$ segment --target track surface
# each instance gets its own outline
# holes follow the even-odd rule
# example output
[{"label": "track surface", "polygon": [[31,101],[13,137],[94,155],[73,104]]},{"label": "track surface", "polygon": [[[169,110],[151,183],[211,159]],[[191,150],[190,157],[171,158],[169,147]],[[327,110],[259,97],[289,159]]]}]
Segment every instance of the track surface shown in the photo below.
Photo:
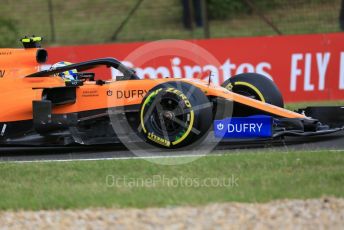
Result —
[{"label": "track surface", "polygon": [[[138,157],[123,146],[107,145],[101,146],[86,146],[64,147],[0,147],[0,161],[54,161],[83,160],[110,159],[119,159],[136,158]],[[223,142],[217,146],[211,154],[218,154],[236,152],[245,149],[250,149],[251,151],[274,150],[278,149],[282,151],[297,151],[332,150],[344,150],[344,131],[331,134],[325,136],[303,137],[288,137],[283,140],[267,141]],[[164,152],[152,154],[152,155],[146,157],[179,156],[186,156],[193,154],[188,151],[176,153],[168,153]]]}]

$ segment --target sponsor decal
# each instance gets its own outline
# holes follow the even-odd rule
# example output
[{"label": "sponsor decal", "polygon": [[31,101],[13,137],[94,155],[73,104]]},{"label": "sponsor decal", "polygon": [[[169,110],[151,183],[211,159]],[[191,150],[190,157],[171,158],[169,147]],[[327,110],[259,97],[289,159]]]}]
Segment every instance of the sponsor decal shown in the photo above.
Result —
[{"label": "sponsor decal", "polygon": [[10,51],[0,51],[0,55],[10,55],[13,53]]},{"label": "sponsor decal", "polygon": [[113,91],[111,90],[109,90],[105,93],[107,93],[107,96],[112,96],[113,95]]},{"label": "sponsor decal", "polygon": [[105,93],[107,93],[107,96],[114,96],[118,99],[125,99],[139,97],[137,98],[142,98],[146,95],[147,91],[148,90],[118,90],[114,92],[111,90],[109,90]]},{"label": "sponsor decal", "polygon": [[228,118],[221,120],[214,120],[214,133],[215,137],[222,138],[247,138],[268,137],[272,137],[272,117],[263,115],[261,116],[239,117]]},{"label": "sponsor decal", "polygon": [[91,89],[87,90],[82,91],[82,97],[94,97],[99,96],[99,94],[98,90],[94,89],[93,90]]},{"label": "sponsor decal", "polygon": [[80,83],[79,82],[74,80],[71,80],[69,81],[71,85],[76,86]]},{"label": "sponsor decal", "polygon": [[128,98],[132,98],[136,97],[143,98],[147,92],[146,90],[127,90],[123,91],[117,91],[116,94],[117,99]]},{"label": "sponsor decal", "polygon": [[0,78],[3,78],[5,74],[6,71],[4,70],[0,70]]}]

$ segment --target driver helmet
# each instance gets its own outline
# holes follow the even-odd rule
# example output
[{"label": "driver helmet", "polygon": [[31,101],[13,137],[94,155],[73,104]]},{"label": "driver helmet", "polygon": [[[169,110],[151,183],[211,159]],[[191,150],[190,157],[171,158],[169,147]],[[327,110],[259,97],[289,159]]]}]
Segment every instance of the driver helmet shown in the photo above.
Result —
[{"label": "driver helmet", "polygon": [[[61,72],[53,75],[60,77],[66,81],[67,81],[77,80],[77,71],[76,69],[72,69],[72,70]],[[63,61],[56,63],[52,65],[50,69],[53,69],[67,66],[72,64],[74,63]]]}]

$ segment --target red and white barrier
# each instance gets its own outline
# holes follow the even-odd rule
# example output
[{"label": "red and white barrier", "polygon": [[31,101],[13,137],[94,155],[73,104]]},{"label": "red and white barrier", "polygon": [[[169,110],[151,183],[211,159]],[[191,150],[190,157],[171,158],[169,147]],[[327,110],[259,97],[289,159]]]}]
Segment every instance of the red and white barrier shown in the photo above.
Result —
[{"label": "red and white barrier", "polygon": [[[190,47],[190,54],[184,49],[181,53],[170,51],[166,52],[158,49],[146,54],[139,62],[135,59],[131,60],[137,50],[148,42],[130,43],[124,43],[54,47],[48,48],[50,64],[60,61],[76,62],[103,57],[114,57],[125,62],[125,64],[136,68],[137,74],[143,78],[180,77],[198,77],[205,78],[211,73],[213,82],[220,84],[231,76],[244,72],[257,72],[273,79],[277,84],[287,102],[323,100],[333,100],[344,99],[344,33],[334,33],[330,34],[300,35],[242,38],[231,38],[188,41],[201,47],[210,53],[218,61],[206,64],[204,60],[197,62],[206,52],[200,52]],[[104,68],[96,71],[98,78],[107,79],[115,75],[116,71]],[[175,41],[165,43],[170,44]]]}]

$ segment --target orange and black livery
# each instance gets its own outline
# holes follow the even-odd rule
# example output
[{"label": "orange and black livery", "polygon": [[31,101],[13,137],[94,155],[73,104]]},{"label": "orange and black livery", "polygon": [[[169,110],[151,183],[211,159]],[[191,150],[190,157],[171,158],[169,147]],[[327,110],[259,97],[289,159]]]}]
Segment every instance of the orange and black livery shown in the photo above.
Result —
[{"label": "orange and black livery", "polygon": [[[46,50],[40,47],[41,37],[26,37],[21,40],[24,45],[22,49],[0,49],[0,108],[0,145],[31,145],[46,146],[82,144],[86,145],[120,143],[119,135],[130,135],[134,133],[144,142],[164,148],[176,148],[188,145],[202,139],[205,134],[213,131],[213,121],[230,117],[247,117],[255,115],[263,115],[272,117],[272,139],[279,136],[288,135],[302,136],[324,134],[341,130],[343,126],[343,109],[339,107],[314,107],[295,112],[284,109],[283,99],[277,87],[269,78],[253,73],[246,73],[231,77],[221,87],[196,79],[140,79],[134,71],[113,58],[104,58],[86,61],[41,71],[40,66],[47,61],[48,54]],[[118,69],[123,75],[109,81],[99,80],[91,70],[102,66]],[[77,75],[76,80],[66,81],[57,74],[76,69]],[[128,124],[128,129],[117,132],[116,127],[121,127],[124,122]],[[327,115],[334,112],[335,116]]]}]

